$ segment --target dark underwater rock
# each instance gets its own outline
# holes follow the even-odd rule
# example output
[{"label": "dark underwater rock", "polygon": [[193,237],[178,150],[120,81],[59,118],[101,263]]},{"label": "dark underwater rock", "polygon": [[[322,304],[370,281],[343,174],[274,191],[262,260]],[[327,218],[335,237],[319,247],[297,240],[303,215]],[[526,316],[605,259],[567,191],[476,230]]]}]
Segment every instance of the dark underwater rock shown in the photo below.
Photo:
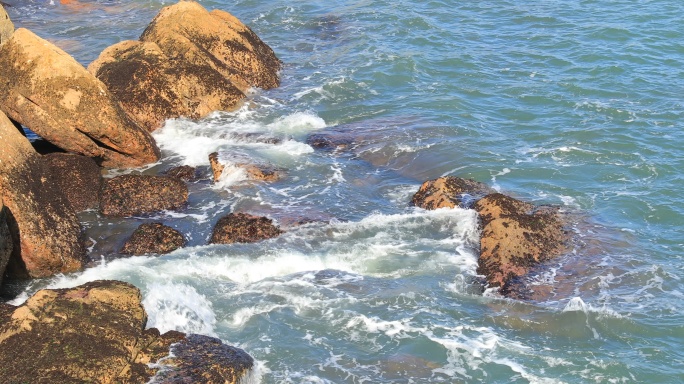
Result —
[{"label": "dark underwater rock", "polygon": [[186,242],[182,234],[176,230],[161,223],[146,223],[140,225],[133,233],[129,239],[125,243],[120,253],[124,254],[141,255],[153,253],[156,254],[166,254],[184,246]]},{"label": "dark underwater rock", "polygon": [[164,172],[165,176],[176,178],[187,182],[191,182],[196,181],[200,178],[198,170],[194,167],[189,166],[185,164],[184,166],[180,166],[172,168]]}]

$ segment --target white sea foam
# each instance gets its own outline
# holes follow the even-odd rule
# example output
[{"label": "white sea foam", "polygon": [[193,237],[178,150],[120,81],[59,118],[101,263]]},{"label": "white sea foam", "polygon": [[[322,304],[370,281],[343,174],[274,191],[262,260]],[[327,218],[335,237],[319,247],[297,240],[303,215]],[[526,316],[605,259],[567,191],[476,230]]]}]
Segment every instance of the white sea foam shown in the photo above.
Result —
[{"label": "white sea foam", "polygon": [[170,330],[207,335],[216,336],[215,332],[216,318],[210,301],[203,295],[197,292],[194,287],[177,283],[152,283],[147,286],[147,292],[144,297],[143,304],[148,314],[148,327],[155,327],[163,333]]}]

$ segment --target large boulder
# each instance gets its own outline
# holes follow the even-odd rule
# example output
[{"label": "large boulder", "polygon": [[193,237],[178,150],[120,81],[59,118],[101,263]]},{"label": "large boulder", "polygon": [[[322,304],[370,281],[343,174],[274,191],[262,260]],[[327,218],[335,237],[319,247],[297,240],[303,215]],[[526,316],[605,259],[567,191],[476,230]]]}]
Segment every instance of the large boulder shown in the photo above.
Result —
[{"label": "large boulder", "polygon": [[108,48],[102,52],[98,59],[89,65],[88,70],[104,83],[120,102],[123,108],[133,119],[150,132],[162,126],[167,119],[183,116],[195,119],[201,118],[216,110],[233,111],[245,97],[244,93],[233,85],[230,80],[205,62],[193,62],[180,59],[171,59],[153,42],[125,41]]},{"label": "large boulder", "polygon": [[483,183],[469,179],[465,179],[451,176],[447,176],[424,182],[417,193],[413,197],[411,203],[418,207],[430,210],[447,207],[448,208],[453,208],[457,206],[468,207],[477,199],[487,194],[494,192],[494,190]]},{"label": "large boulder", "polygon": [[[39,291],[24,304],[14,310],[7,320],[0,325],[0,375],[5,382],[32,382],[58,383],[87,382],[110,383],[142,383],[150,381],[160,367],[175,373],[175,380],[165,379],[169,374],[154,382],[192,382],[235,383],[253,367],[253,359],[242,350],[224,345],[217,339],[192,335],[187,336],[179,332],[171,331],[161,335],[157,329],[144,329],[148,317],[141,303],[141,296],[138,289],[129,284],[115,281],[95,281],[75,288]],[[205,368],[212,381],[202,380]],[[174,357],[168,357],[172,347]]]},{"label": "large boulder", "polygon": [[480,253],[477,272],[485,277],[490,287],[500,287],[501,294],[508,294],[511,284],[518,278],[528,273],[531,268],[540,263],[560,255],[565,251],[568,238],[561,218],[557,209],[549,207],[536,207],[530,204],[499,193],[494,193],[486,196],[475,203],[474,208],[480,215],[482,230],[480,242]]},{"label": "large boulder", "polygon": [[133,233],[129,239],[125,243],[120,252],[123,254],[139,255],[152,254],[166,254],[184,246],[186,241],[181,233],[176,230],[161,223],[146,223],[140,225]]},{"label": "large boulder", "polygon": [[10,259],[13,247],[13,243],[7,222],[7,213],[2,202],[2,200],[0,197],[0,286],[2,285],[2,281],[5,271],[5,269]]},{"label": "large boulder", "polygon": [[109,167],[126,167],[139,166],[157,161],[161,154],[151,136],[127,116],[102,82],[96,78],[64,51],[23,28],[19,28],[0,49],[0,77],[4,83],[0,90],[0,107],[9,117],[34,131],[43,138],[68,151],[94,158],[101,165]]},{"label": "large boulder", "polygon": [[229,13],[219,10],[209,12],[195,1],[181,1],[176,4],[163,8],[141,35],[140,40],[144,42],[154,42],[172,60],[185,61],[202,67],[208,65],[219,72],[243,92],[252,87],[267,89],[279,86],[278,72],[282,66],[270,47],[263,43],[254,32]]},{"label": "large boulder", "polygon": [[99,206],[99,195],[103,179],[100,168],[93,159],[81,155],[65,153],[51,153],[43,157],[52,174],[52,176],[74,210],[74,211],[79,212],[90,209],[97,209]]},{"label": "large boulder", "polygon": [[260,217],[242,213],[231,213],[219,219],[216,225],[211,236],[210,243],[215,244],[251,243],[276,237],[284,232],[272,224],[272,220],[265,217]]},{"label": "large boulder", "polygon": [[188,195],[187,185],[181,180],[175,178],[164,176],[136,175],[120,175],[105,182],[101,192],[100,211],[105,215],[122,217],[148,214],[163,210],[172,210],[180,208],[187,203]]},{"label": "large boulder", "polygon": [[0,3],[0,47],[11,37],[15,30],[14,26],[7,13]]},{"label": "large boulder", "polygon": [[16,128],[5,115],[0,112],[0,142],[2,146],[0,153],[0,193],[4,203],[13,243],[12,257],[8,268],[9,274],[18,277],[43,277],[58,273],[72,272],[82,268],[85,256],[85,250],[80,238],[81,228],[75,213],[52,177],[51,173],[41,157],[34,150],[29,142]]}]

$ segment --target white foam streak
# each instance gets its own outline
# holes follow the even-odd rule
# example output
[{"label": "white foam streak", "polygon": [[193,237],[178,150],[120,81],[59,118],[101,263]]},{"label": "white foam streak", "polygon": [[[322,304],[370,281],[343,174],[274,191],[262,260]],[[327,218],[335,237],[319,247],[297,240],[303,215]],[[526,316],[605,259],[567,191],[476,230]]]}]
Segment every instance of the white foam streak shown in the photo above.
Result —
[{"label": "white foam streak", "polygon": [[167,284],[153,283],[148,285],[143,304],[148,314],[148,327],[155,327],[162,333],[172,330],[183,332],[216,336],[215,332],[216,318],[210,301],[203,295],[198,293],[195,288],[184,284],[177,284],[171,283]]}]

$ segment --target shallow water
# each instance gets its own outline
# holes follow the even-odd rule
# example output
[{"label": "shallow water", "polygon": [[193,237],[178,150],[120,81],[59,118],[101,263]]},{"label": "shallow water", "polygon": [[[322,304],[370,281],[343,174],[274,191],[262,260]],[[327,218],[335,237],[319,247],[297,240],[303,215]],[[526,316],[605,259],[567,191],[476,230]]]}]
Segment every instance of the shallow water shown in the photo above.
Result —
[{"label": "shallow water", "polygon": [[[684,222],[682,104],[684,48],[684,3],[672,0],[539,2],[532,4],[501,0],[480,2],[332,1],[201,1],[205,7],[226,9],[249,25],[283,60],[282,87],[268,91],[256,90],[244,107],[233,113],[218,112],[203,121],[173,120],[154,134],[165,156],[161,162],[138,172],[154,173],[182,164],[197,166],[207,174],[209,152],[237,153],[287,169],[285,178],[272,184],[248,183],[238,171],[215,185],[207,178],[191,184],[188,209],[135,219],[105,220],[93,211],[82,214],[91,246],[92,267],[81,273],[33,282],[15,301],[19,303],[38,288],[70,286],[107,277],[131,282],[142,290],[150,327],[208,334],[245,349],[260,362],[255,380],[264,383],[419,383],[426,382],[549,383],[684,382],[684,285],[684,238],[678,225]],[[524,302],[504,299],[491,291],[481,292],[475,275],[478,237],[474,213],[462,209],[427,212],[407,205],[422,181],[443,175],[474,178],[506,193],[540,204],[558,204],[573,217],[574,252],[542,267],[528,279],[540,298]],[[7,9],[17,27],[27,27],[66,50],[85,66],[113,42],[137,38],[165,1],[94,1],[77,8],[36,1],[6,1],[16,5]],[[244,211],[271,216],[289,232],[279,238],[251,245],[205,245],[218,218],[230,211]],[[145,221],[161,221],[184,232],[190,246],[163,257],[118,258],[117,251],[134,227]],[[353,139],[347,150],[317,151],[305,143],[309,134],[338,131]],[[279,138],[280,144],[264,143],[254,137]]]}]

